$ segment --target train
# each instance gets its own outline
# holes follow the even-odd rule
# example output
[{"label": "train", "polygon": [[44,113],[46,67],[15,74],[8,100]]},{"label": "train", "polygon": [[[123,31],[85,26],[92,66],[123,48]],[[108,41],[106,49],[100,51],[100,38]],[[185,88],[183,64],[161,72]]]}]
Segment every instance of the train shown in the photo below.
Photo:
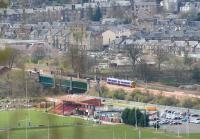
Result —
[{"label": "train", "polygon": [[107,78],[106,82],[109,84],[117,85],[122,86],[130,87],[131,88],[135,88],[136,86],[136,82],[134,81],[129,80],[125,80],[114,78]]}]

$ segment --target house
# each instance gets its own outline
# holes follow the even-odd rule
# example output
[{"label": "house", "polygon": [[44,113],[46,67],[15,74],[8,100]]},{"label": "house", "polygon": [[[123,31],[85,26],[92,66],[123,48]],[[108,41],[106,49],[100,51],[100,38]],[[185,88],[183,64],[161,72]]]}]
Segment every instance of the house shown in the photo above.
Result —
[{"label": "house", "polygon": [[103,38],[101,32],[93,30],[88,30],[87,25],[81,24],[78,24],[74,25],[70,27],[69,40],[69,45],[75,46],[73,45],[78,45],[80,49],[89,50],[98,50],[102,48]]},{"label": "house", "polygon": [[91,50],[101,50],[103,45],[103,38],[101,32],[87,31],[89,42],[88,48],[86,49]]},{"label": "house", "polygon": [[110,45],[114,40],[123,36],[129,37],[131,34],[131,33],[130,29],[128,29],[122,26],[115,26],[117,27],[112,27],[108,29],[102,33],[103,39],[103,45]]},{"label": "house", "polygon": [[145,16],[151,16],[157,14],[158,10],[158,8],[161,6],[155,1],[157,0],[152,0],[148,1],[144,0],[136,0],[134,4],[134,12],[135,16],[137,16],[143,18]]},{"label": "house", "polygon": [[180,8],[180,12],[185,13],[186,13],[194,11],[199,12],[200,10],[200,2],[185,2]]},{"label": "house", "polygon": [[118,23],[119,22],[118,19],[114,18],[103,18],[101,22],[103,24],[109,24],[109,25],[113,24],[113,25]]},{"label": "house", "polygon": [[180,0],[163,0],[163,7],[166,11],[174,13],[172,12],[178,12],[179,8],[179,4]]},{"label": "house", "polygon": [[50,46],[61,50],[65,50],[67,49],[67,45],[69,42],[69,31],[64,28],[58,29],[54,29],[50,28],[47,33],[46,40]]}]

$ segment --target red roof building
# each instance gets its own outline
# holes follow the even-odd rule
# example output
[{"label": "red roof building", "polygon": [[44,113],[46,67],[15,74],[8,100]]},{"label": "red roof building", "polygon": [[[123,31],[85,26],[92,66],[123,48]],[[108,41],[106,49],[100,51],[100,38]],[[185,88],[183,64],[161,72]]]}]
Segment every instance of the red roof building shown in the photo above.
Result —
[{"label": "red roof building", "polygon": [[102,100],[92,97],[90,97],[82,95],[65,95],[67,96],[62,96],[51,98],[47,98],[47,101],[55,102],[55,106],[52,110],[52,112],[53,112],[60,115],[71,115],[75,114],[89,116],[89,115],[93,115],[96,107],[102,106],[101,101]]}]

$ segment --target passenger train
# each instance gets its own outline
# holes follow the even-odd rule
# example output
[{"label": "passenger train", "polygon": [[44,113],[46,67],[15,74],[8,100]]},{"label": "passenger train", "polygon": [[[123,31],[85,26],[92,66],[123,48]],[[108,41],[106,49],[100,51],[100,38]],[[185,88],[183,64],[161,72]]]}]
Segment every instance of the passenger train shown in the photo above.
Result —
[{"label": "passenger train", "polygon": [[127,86],[128,87],[135,88],[136,86],[136,82],[135,81],[127,80],[123,80],[115,78],[107,78],[107,83],[110,84],[122,86]]}]

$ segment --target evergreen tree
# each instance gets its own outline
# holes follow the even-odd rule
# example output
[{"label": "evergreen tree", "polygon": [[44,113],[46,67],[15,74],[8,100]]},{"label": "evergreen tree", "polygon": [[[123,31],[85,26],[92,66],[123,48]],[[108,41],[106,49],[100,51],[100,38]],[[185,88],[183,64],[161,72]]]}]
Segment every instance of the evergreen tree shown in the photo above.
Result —
[{"label": "evergreen tree", "polygon": [[131,109],[128,111],[130,111],[128,115],[128,124],[133,125],[135,125],[136,121],[135,116],[135,109]]},{"label": "evergreen tree", "polygon": [[197,67],[195,67],[192,72],[192,77],[195,81],[200,82],[200,69]]},{"label": "evergreen tree", "polygon": [[200,21],[200,13],[198,13],[196,19],[196,21]]},{"label": "evergreen tree", "polygon": [[124,110],[122,114],[122,119],[125,124],[133,125],[133,127],[136,123],[136,119],[137,121],[137,125],[143,127],[148,127],[149,125],[149,116],[145,113],[147,112],[143,113],[138,109],[128,109],[128,108]]},{"label": "evergreen tree", "polygon": [[130,110],[131,109],[126,108],[122,113],[122,119],[125,124],[128,124],[128,117]]},{"label": "evergreen tree", "polygon": [[82,8],[80,12],[81,12],[80,17],[80,18],[84,18],[84,9]]},{"label": "evergreen tree", "polygon": [[146,112],[140,116],[138,122],[139,120],[138,124],[139,122],[139,126],[144,127],[150,126],[149,125],[149,118],[146,114]]},{"label": "evergreen tree", "polygon": [[98,6],[95,11],[94,15],[93,16],[93,21],[100,21],[102,17],[102,15],[100,7]]},{"label": "evergreen tree", "polygon": [[88,19],[93,20],[93,10],[91,6],[89,6],[87,14]]}]

